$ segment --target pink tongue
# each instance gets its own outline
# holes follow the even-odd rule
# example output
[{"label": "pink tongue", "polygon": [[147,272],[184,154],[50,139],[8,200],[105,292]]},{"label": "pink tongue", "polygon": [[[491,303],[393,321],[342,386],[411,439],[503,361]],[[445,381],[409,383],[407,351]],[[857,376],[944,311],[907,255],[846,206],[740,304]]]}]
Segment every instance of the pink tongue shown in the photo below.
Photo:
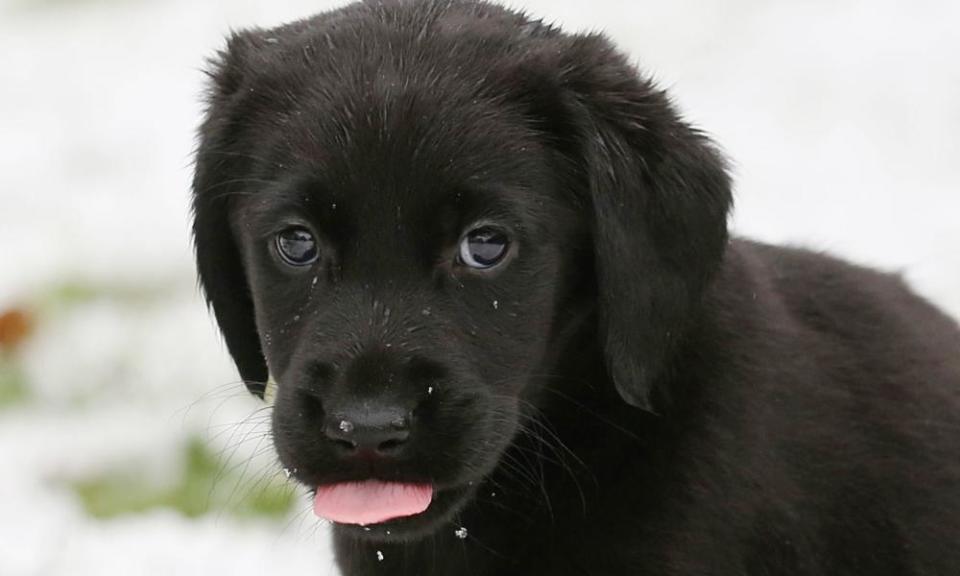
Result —
[{"label": "pink tongue", "polygon": [[398,518],[419,514],[427,509],[432,499],[434,489],[429,485],[422,485],[380,482],[370,481],[318,486],[314,503],[314,511],[317,516],[339,523],[364,525],[375,524]]}]

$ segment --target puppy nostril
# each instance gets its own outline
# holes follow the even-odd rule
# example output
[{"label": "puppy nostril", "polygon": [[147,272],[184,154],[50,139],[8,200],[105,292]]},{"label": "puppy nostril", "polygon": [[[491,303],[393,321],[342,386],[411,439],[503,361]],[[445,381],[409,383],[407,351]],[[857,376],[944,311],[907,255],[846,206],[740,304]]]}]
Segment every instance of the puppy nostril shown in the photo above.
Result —
[{"label": "puppy nostril", "polygon": [[392,409],[390,410],[356,410],[348,412],[339,411],[327,417],[323,428],[324,434],[334,448],[343,454],[353,456],[360,452],[382,456],[397,456],[402,451],[410,436],[411,422],[411,415]]},{"label": "puppy nostril", "polygon": [[410,435],[410,419],[406,416],[398,416],[389,422],[389,429],[384,431],[383,437],[377,446],[377,452],[383,454],[390,454],[398,452],[407,441]]},{"label": "puppy nostril", "polygon": [[358,447],[357,443],[348,440],[342,439],[333,439],[333,444],[343,451],[348,452],[352,452],[356,451]]},{"label": "puppy nostril", "polygon": [[402,437],[397,437],[381,442],[377,447],[377,452],[384,454],[389,454],[398,451],[407,441],[408,433],[403,433]]}]

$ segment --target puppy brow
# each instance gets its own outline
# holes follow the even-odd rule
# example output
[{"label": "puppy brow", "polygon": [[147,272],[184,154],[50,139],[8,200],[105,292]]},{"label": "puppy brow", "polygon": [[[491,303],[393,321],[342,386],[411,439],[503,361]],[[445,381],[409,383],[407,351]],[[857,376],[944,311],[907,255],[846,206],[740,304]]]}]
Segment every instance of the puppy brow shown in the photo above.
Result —
[{"label": "puppy brow", "polygon": [[468,225],[473,221],[482,220],[492,220],[520,226],[524,224],[524,215],[527,211],[525,196],[529,195],[528,191],[509,186],[492,186],[480,188],[466,188],[457,191],[452,199],[448,199],[445,204],[455,210],[461,216],[461,224]]},{"label": "puppy brow", "polygon": [[[457,225],[462,228],[484,221],[505,225],[513,229],[514,233],[523,237],[550,219],[547,208],[551,203],[543,201],[538,190],[522,185],[511,184],[475,187],[458,191],[454,199],[448,203],[446,209],[457,215]],[[464,230],[456,230],[457,235]]]},{"label": "puppy brow", "polygon": [[287,183],[260,191],[244,198],[238,212],[249,231],[256,235],[267,236],[274,234],[284,227],[297,222],[313,221],[318,219],[318,214],[322,214],[330,196],[317,187],[305,188]]},{"label": "puppy brow", "polygon": [[256,190],[246,194],[243,200],[243,210],[252,215],[266,214],[270,215],[272,211],[280,211],[294,209],[305,210],[320,206],[332,196],[325,187],[311,179],[292,176],[267,183]]}]

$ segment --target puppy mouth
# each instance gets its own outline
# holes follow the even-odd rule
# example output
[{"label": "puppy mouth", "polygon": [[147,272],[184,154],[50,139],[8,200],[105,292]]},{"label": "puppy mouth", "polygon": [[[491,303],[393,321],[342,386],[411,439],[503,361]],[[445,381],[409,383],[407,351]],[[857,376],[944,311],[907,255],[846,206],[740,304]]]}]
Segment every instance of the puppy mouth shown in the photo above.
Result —
[{"label": "puppy mouth", "polygon": [[313,509],[316,516],[340,524],[364,526],[380,524],[390,521],[420,515],[428,509],[434,497],[434,487],[429,484],[415,484],[374,480],[358,482],[346,482],[319,486],[316,490]]},{"label": "puppy mouth", "polygon": [[470,482],[461,486],[440,487],[432,484],[389,481],[368,480],[321,484],[315,490],[313,508],[315,515],[333,523],[336,529],[359,539],[382,541],[406,541],[430,535],[454,517],[476,491],[476,482]]}]

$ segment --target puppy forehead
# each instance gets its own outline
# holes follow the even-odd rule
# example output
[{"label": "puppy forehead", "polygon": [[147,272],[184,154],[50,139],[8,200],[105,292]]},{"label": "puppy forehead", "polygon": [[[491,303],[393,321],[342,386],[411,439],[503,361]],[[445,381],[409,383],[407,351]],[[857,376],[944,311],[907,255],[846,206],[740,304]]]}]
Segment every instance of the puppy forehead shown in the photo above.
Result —
[{"label": "puppy forehead", "polygon": [[[341,209],[351,207],[371,219],[401,211],[429,211],[446,200],[472,190],[482,201],[517,204],[543,202],[548,183],[557,176],[551,166],[554,158],[528,115],[520,88],[510,81],[516,73],[503,59],[463,37],[469,27],[457,27],[458,34],[442,31],[415,42],[407,37],[419,27],[394,27],[386,34],[378,21],[361,19],[350,27],[318,23],[305,32],[286,36],[278,31],[281,42],[258,47],[265,58],[250,81],[248,97],[256,103],[247,121],[276,168],[276,178],[291,175],[308,184],[295,187],[294,200],[320,200]],[[262,137],[267,126],[272,135]]]},{"label": "puppy forehead", "polygon": [[[358,162],[368,171],[372,162],[385,168],[406,163],[437,174],[455,172],[458,167],[475,172],[489,165],[507,169],[511,159],[521,160],[537,141],[527,114],[520,53],[511,41],[511,26],[493,26],[472,7],[455,4],[412,3],[392,5],[388,11],[363,4],[307,23],[302,27],[286,27],[252,34],[243,99],[249,102],[243,114],[257,130],[270,126],[281,144],[301,162],[315,162],[329,173],[338,168],[356,174]],[[449,27],[451,17],[460,24]]]},{"label": "puppy forehead", "polygon": [[529,171],[544,152],[523,117],[504,104],[476,99],[464,101],[436,86],[409,86],[398,94],[389,90],[366,92],[346,90],[333,102],[312,102],[301,116],[303,120],[291,141],[293,158],[340,182],[376,183],[381,187],[397,184],[445,181],[450,182],[492,179],[530,180]]},{"label": "puppy forehead", "polygon": [[501,102],[479,99],[465,99],[432,87],[408,85],[403,91],[385,89],[368,92],[345,90],[337,99],[306,102],[294,121],[282,128],[283,150],[277,160],[281,174],[298,174],[291,199],[323,202],[338,208],[344,216],[349,208],[371,219],[394,214],[397,210],[428,212],[453,201],[470,200],[493,208],[520,209],[547,193],[545,183],[550,181],[549,154],[521,114]]}]

